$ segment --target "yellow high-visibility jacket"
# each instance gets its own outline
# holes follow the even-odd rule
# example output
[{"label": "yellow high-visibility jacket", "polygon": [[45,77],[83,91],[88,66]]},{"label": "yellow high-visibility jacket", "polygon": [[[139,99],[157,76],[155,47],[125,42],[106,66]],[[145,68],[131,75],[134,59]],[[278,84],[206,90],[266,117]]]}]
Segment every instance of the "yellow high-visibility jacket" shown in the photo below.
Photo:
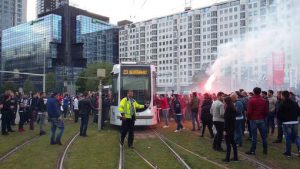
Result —
[{"label": "yellow high-visibility jacket", "polygon": [[[122,115],[123,117],[123,113],[126,119],[131,119],[131,114],[130,109],[131,111],[131,106],[130,102],[127,97],[126,97],[121,100],[118,110],[119,110],[119,111]],[[143,109],[144,107],[144,105],[142,105],[138,104],[133,98],[134,114],[135,116],[136,114],[136,109]]]}]

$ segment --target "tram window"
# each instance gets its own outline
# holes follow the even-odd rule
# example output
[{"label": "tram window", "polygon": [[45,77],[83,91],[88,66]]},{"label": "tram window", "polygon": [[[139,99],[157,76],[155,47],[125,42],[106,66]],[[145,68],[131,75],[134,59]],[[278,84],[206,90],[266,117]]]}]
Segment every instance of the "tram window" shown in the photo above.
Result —
[{"label": "tram window", "polygon": [[146,102],[151,100],[151,93],[150,78],[146,76],[145,77],[137,76],[123,76],[122,79],[122,90],[121,88],[122,93],[121,94],[121,98],[122,98],[127,96],[127,92],[128,90],[132,90],[134,93],[134,99],[140,104],[145,104]]}]

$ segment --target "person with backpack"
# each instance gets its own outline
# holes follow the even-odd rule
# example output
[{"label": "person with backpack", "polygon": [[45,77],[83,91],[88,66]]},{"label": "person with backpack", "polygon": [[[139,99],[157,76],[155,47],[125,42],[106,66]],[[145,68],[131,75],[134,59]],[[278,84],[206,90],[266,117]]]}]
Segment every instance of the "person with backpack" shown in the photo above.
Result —
[{"label": "person with backpack", "polygon": [[175,96],[174,103],[173,102],[174,107],[175,119],[177,124],[177,128],[176,128],[175,132],[179,132],[182,128],[183,130],[182,119],[181,104],[179,98],[180,97],[176,94],[173,96]]},{"label": "person with backpack", "polygon": [[198,97],[197,98],[197,94],[198,93],[194,92],[193,95],[190,105],[191,106],[192,120],[192,124],[193,126],[192,131],[195,131],[195,123],[197,123],[198,130],[200,130],[200,125],[199,116],[198,118],[199,113],[198,113],[200,101]]},{"label": "person with backpack", "polygon": [[205,93],[204,96],[204,100],[201,106],[201,116],[202,126],[201,137],[204,137],[204,135],[206,127],[208,128],[211,138],[215,137],[214,136],[212,128],[213,126],[213,122],[212,118],[213,118],[211,114],[210,115],[210,110],[213,102],[212,99],[212,97],[207,93]]}]

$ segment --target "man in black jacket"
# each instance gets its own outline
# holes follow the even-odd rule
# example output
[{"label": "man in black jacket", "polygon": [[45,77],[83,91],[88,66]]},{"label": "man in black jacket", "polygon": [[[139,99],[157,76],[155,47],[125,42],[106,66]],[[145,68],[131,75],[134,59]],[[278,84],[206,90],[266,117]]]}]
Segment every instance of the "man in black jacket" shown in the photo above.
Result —
[{"label": "man in black jacket", "polygon": [[283,130],[286,140],[286,149],[284,153],[283,154],[288,157],[291,157],[291,144],[294,140],[298,148],[298,152],[300,153],[300,140],[298,137],[298,119],[300,111],[298,104],[290,98],[290,93],[287,91],[283,91],[282,94],[282,100],[283,100],[279,106],[277,117],[282,123],[283,125]]},{"label": "man in black jacket", "polygon": [[98,110],[92,105],[91,98],[89,96],[88,92],[84,92],[83,97],[83,99],[79,101],[79,110],[81,117],[80,134],[80,136],[87,137],[87,133],[86,135],[88,125],[89,117],[90,112],[93,110]]},{"label": "man in black jacket", "polygon": [[45,93],[43,92],[40,93],[40,98],[38,100],[38,110],[37,123],[39,124],[40,128],[40,136],[44,135],[46,134],[45,129],[45,121],[47,113],[46,106],[47,98],[46,100]]}]

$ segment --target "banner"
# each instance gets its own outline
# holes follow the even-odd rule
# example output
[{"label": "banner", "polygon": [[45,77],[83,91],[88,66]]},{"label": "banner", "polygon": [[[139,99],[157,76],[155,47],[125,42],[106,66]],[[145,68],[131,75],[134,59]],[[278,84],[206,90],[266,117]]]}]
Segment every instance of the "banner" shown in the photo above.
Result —
[{"label": "banner", "polygon": [[284,84],[284,78],[285,74],[284,70],[285,62],[285,56],[284,52],[274,52],[272,53],[273,65],[273,81],[274,85],[279,86],[285,85]]}]

